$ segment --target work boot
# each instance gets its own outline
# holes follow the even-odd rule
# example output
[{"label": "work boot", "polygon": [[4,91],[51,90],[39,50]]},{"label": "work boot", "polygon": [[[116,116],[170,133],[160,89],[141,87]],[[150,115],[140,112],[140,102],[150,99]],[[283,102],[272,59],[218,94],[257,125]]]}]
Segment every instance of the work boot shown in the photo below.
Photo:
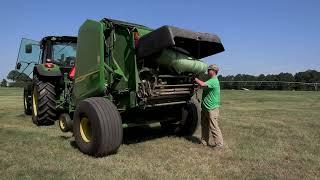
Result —
[{"label": "work boot", "polygon": [[214,148],[214,149],[218,148],[222,148],[223,146],[223,144],[216,144],[214,145],[209,145],[210,148]]},{"label": "work boot", "polygon": [[208,146],[208,144],[205,140],[201,139],[200,142],[202,145],[207,146]]}]

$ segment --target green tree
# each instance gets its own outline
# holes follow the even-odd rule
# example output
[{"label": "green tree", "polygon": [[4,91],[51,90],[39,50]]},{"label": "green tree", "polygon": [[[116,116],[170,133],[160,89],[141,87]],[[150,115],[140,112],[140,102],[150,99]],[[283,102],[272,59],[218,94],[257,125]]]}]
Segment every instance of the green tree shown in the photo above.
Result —
[{"label": "green tree", "polygon": [[[286,82],[294,82],[295,80],[294,76],[290,73],[280,73],[278,76],[279,81]],[[280,90],[291,90],[295,87],[294,86],[288,83],[281,83],[278,88]]]},{"label": "green tree", "polygon": [[[320,72],[319,72],[315,70],[306,70],[308,71],[300,72],[296,73],[294,77],[296,82],[313,83],[320,82]],[[314,90],[314,87],[310,86],[306,86],[301,84],[299,86],[299,84],[294,88],[297,90]]]},{"label": "green tree", "polygon": [[20,73],[20,72],[16,70],[13,70],[9,72],[7,76],[7,79],[18,82],[24,82],[29,81],[32,79],[29,76],[24,73]]},{"label": "green tree", "polygon": [[300,90],[313,90],[316,88],[312,85],[307,86],[303,84],[299,84],[281,83],[282,82],[291,82],[314,83],[320,83],[320,72],[319,72],[315,70],[308,70],[303,72],[299,72],[294,75],[290,73],[270,74],[267,75],[261,74],[259,76],[255,76],[244,74],[238,74],[235,76],[230,75],[223,77],[225,76],[219,75],[219,77],[218,77],[220,81],[230,81],[228,82],[222,82],[220,86],[224,89],[241,89],[244,84],[242,83],[238,83],[235,81],[274,81],[273,83],[269,82],[263,83],[259,82],[255,85],[254,89],[264,90],[262,89],[271,90],[293,90],[291,89]]},{"label": "green tree", "polygon": [[4,78],[1,82],[1,87],[7,87],[7,80],[5,79]]}]

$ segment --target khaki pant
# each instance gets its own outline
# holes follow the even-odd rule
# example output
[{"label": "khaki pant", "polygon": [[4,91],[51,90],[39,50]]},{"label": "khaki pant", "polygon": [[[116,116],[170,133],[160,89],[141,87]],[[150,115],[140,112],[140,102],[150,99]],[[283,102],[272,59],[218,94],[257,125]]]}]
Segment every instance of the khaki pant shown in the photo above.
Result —
[{"label": "khaki pant", "polygon": [[[202,136],[201,140],[205,142],[202,143],[209,145],[218,146],[222,146],[223,144],[223,139],[221,131],[218,124],[219,112],[219,108],[215,108],[215,109],[208,111],[201,110],[201,126]],[[212,136],[213,143],[210,143],[210,132]]]}]

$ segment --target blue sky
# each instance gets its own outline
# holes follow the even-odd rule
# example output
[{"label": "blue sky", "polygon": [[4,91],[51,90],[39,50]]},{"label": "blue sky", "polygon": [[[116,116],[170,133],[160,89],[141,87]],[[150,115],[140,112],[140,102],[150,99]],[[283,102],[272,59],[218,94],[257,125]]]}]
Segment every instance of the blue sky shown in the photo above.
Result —
[{"label": "blue sky", "polygon": [[0,59],[1,63],[0,70],[0,78],[5,78],[8,72],[14,68],[21,38],[24,37],[36,40],[48,35],[76,35],[81,24],[87,19],[99,20],[106,17],[139,23],[155,28],[168,24],[196,31],[213,33],[219,35],[225,47],[226,51],[217,55],[212,56],[205,59],[207,63],[217,63],[221,69],[221,74],[226,75],[241,73],[257,75],[261,73],[268,74],[272,73],[289,72],[293,73],[310,69],[320,70],[320,0],[314,0],[303,1],[299,0],[249,0],[233,1],[229,0],[219,1],[209,0],[199,1],[186,0],[136,1],[122,1],[118,0],[108,1],[69,1],[65,0],[45,1],[37,1],[31,0],[25,1],[11,0],[1,2],[0,9],[1,26],[0,31]]}]

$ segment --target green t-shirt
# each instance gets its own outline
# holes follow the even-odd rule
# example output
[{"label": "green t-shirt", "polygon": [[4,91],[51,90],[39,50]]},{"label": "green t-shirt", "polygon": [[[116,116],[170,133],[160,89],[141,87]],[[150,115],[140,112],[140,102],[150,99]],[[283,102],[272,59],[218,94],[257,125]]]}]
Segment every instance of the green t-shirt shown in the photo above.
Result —
[{"label": "green t-shirt", "polygon": [[202,106],[202,109],[207,111],[220,107],[220,86],[219,81],[217,77],[214,77],[205,82],[205,84],[209,87],[204,88],[203,90],[201,108]]}]

